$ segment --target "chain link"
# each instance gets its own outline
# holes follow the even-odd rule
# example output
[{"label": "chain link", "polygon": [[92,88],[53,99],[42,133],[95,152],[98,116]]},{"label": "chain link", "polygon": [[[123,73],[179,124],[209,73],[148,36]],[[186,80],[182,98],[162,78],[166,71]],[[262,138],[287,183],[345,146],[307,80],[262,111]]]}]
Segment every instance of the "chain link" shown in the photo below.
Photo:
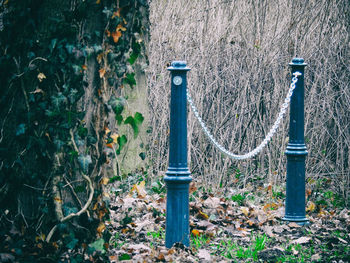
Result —
[{"label": "chain link", "polygon": [[291,84],[288,92],[277,118],[272,127],[263,141],[253,150],[245,154],[240,155],[232,153],[226,149],[220,144],[217,141],[208,129],[206,125],[200,116],[189,93],[187,88],[187,100],[191,107],[194,114],[202,128],[204,133],[219,151],[226,155],[230,158],[238,160],[242,160],[251,158],[258,154],[269,142],[272,138],[276,132],[286,112],[288,107],[291,100],[291,97],[296,86],[296,82],[298,81],[298,76],[303,75],[299,72],[294,72]]}]

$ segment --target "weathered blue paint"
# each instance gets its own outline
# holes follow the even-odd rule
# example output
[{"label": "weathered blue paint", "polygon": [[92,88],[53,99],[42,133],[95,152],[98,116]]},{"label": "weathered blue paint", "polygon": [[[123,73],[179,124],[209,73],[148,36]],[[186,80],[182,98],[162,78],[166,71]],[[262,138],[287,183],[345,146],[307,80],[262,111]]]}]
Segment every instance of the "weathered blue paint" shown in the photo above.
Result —
[{"label": "weathered blue paint", "polygon": [[171,248],[175,242],[182,242],[185,246],[189,246],[189,185],[192,180],[187,162],[187,104],[186,96],[187,82],[186,75],[189,69],[184,61],[174,61],[168,69],[171,73],[171,91],[170,114],[169,158],[169,164],[168,169],[164,178],[167,188],[166,221],[166,239],[165,244],[167,248]]},{"label": "weathered blue paint", "polygon": [[296,222],[301,225],[308,224],[308,219],[306,218],[305,207],[305,160],[308,153],[304,140],[304,69],[306,64],[302,58],[294,58],[290,64],[291,68],[292,74],[297,71],[302,74],[298,78],[295,89],[292,96],[290,106],[290,115],[289,142],[285,153],[287,156],[287,171],[286,194],[286,200],[285,215],[283,220],[287,221]]}]

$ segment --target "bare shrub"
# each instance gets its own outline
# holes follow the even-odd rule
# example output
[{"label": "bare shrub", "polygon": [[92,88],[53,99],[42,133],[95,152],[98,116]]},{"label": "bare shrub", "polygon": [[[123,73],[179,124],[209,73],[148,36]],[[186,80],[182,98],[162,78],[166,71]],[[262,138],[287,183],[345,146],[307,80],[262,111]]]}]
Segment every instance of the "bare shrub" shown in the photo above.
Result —
[{"label": "bare shrub", "polygon": [[[201,115],[219,142],[231,151],[243,153],[253,149],[262,141],[275,119],[288,89],[291,77],[288,64],[292,58],[298,55],[304,58],[308,65],[305,78],[305,134],[309,155],[307,159],[307,176],[311,186],[313,182],[323,178],[329,178],[343,196],[346,196],[349,185],[350,104],[349,31],[350,5],[348,1],[330,1],[326,0],[310,1],[279,0],[267,1],[179,0],[174,1],[152,0],[150,4],[151,37],[148,48],[149,54],[149,66],[148,77],[151,114],[150,158],[155,171],[165,171],[167,167],[169,122],[169,95],[170,87],[167,63],[173,60],[186,60],[192,69],[188,75],[189,88]],[[286,161],[284,153],[288,138],[288,117],[284,122],[268,147],[254,159],[246,161],[233,161],[220,154],[206,139],[191,112],[188,119],[189,159],[192,173],[212,185],[231,185],[235,175],[244,174],[238,182],[245,184],[258,176],[264,178],[261,182],[274,184],[284,182]]]}]

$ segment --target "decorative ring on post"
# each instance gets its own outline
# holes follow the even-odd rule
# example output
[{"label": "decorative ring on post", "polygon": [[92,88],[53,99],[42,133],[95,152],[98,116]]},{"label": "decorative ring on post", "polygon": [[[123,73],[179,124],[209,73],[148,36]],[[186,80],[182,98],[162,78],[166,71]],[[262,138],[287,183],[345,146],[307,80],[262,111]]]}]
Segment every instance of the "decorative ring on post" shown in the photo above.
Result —
[{"label": "decorative ring on post", "polygon": [[169,164],[168,169],[164,178],[167,188],[166,219],[166,239],[165,244],[167,248],[172,247],[176,242],[180,242],[189,247],[189,185],[192,180],[187,162],[187,110],[186,97],[187,83],[186,74],[191,69],[187,67],[185,61],[174,61],[168,69],[171,73],[171,91],[170,114],[169,158]]},{"label": "decorative ring on post", "polygon": [[307,65],[302,58],[294,58],[290,64],[293,77],[294,72],[300,72],[301,74],[298,78],[294,92],[291,99],[290,110],[289,142],[285,153],[287,156],[287,171],[286,194],[286,202],[285,215],[283,220],[297,223],[301,225],[309,224],[309,220],[306,218],[305,205],[305,160],[308,153],[304,140],[304,67]]}]

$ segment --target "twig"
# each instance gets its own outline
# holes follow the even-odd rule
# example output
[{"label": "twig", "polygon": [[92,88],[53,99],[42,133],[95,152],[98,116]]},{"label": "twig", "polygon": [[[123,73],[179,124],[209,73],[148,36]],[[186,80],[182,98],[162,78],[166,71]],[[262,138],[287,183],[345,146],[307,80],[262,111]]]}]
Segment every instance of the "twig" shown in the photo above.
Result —
[{"label": "twig", "polygon": [[[29,100],[28,99],[27,93],[25,89],[23,80],[22,78],[20,79],[21,83],[21,88],[24,95],[26,106],[27,107],[27,111],[30,112]],[[24,73],[20,73],[20,66],[17,60],[15,59],[17,58],[13,58],[14,61],[16,65],[18,73],[18,77],[22,76],[23,74]]]},{"label": "twig", "polygon": [[[74,217],[79,216],[84,213],[86,212],[92,201],[94,193],[94,190],[92,182],[90,178],[86,175],[82,173],[82,176],[87,182],[90,190],[90,194],[88,199],[86,203],[82,209],[78,212],[76,213],[72,213],[65,217],[60,218],[60,223],[62,223],[69,220]],[[50,242],[51,239],[54,233],[57,228],[58,224],[56,224],[51,230],[47,236],[46,241],[46,242]],[[74,147],[77,152],[78,150],[78,149],[75,142],[73,132],[74,131],[70,130],[70,133],[73,146]]]},{"label": "twig", "polygon": [[70,188],[72,193],[76,199],[80,206],[81,209],[83,206],[81,202],[73,188],[71,184],[66,177],[67,176],[63,176],[63,177],[66,182],[66,186],[70,186],[68,187]]}]

